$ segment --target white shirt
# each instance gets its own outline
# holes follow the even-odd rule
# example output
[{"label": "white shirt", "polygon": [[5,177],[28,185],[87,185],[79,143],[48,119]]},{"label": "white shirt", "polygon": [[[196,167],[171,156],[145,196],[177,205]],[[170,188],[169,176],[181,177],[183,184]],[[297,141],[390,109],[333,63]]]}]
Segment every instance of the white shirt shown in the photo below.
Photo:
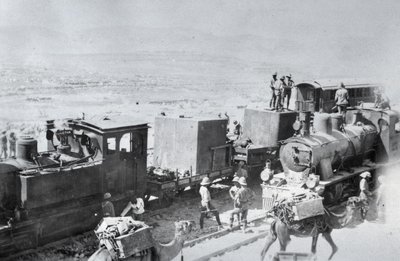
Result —
[{"label": "white shirt", "polygon": [[206,206],[211,200],[211,196],[209,191],[206,186],[201,186],[200,190],[199,191],[200,194],[202,199],[201,202],[203,206]]}]

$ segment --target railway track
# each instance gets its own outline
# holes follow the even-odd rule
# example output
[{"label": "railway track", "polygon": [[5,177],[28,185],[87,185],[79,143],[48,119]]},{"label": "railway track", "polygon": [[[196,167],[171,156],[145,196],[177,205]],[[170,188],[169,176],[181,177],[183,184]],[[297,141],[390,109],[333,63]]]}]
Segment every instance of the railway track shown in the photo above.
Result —
[{"label": "railway track", "polygon": [[[81,239],[90,238],[92,242],[97,248],[97,241],[92,230],[77,235],[52,242],[34,249],[25,250],[11,255],[3,259],[7,261],[16,260],[32,260],[28,257],[32,256],[53,253],[56,255],[60,252],[65,253],[65,257],[74,257],[81,256],[82,260],[86,260],[85,258],[95,250],[91,250],[91,243],[87,248],[86,246],[81,249],[75,250],[76,242],[78,242],[77,245],[81,245],[83,240]],[[201,236],[186,243],[185,247],[193,246],[207,239],[216,238],[223,236],[231,232],[229,229],[223,229],[215,232],[216,228],[210,227],[210,231],[208,233]],[[176,200],[176,205],[184,207],[185,203],[191,205],[198,203],[199,199],[196,193],[191,193],[190,191],[186,191],[183,195]],[[222,188],[211,190],[212,197],[219,201],[218,196],[227,193],[228,186]],[[148,217],[153,217],[161,214],[164,216],[163,212],[168,212],[169,206],[168,208],[149,210],[148,213]],[[265,218],[265,216],[257,216],[248,222],[256,222]],[[237,225],[232,230],[238,230]],[[58,258],[54,259],[47,259],[49,260],[58,260]],[[197,212],[193,214],[197,217]],[[81,254],[85,254],[82,257]]]},{"label": "railway track", "polygon": [[[269,232],[263,229],[257,229],[257,231],[253,231],[256,227],[260,228],[261,227],[257,224],[261,222],[266,229],[269,225],[264,221],[266,216],[262,215],[249,220],[249,225],[253,224],[253,227],[249,226],[248,231],[253,232],[244,234],[239,232],[235,233],[234,231],[238,230],[241,228],[237,225],[230,229],[224,229],[184,243],[183,253],[188,253],[183,255],[186,260],[206,261],[214,257],[220,256],[224,254],[235,250],[241,247],[252,243],[258,240],[267,236]],[[204,248],[202,248],[200,256],[192,254],[190,250],[196,247],[196,245],[200,244],[203,242],[208,243],[217,246],[221,246],[217,249],[214,249],[208,252],[204,253]],[[211,241],[204,242],[209,239]],[[177,260],[178,257],[173,260]]]}]

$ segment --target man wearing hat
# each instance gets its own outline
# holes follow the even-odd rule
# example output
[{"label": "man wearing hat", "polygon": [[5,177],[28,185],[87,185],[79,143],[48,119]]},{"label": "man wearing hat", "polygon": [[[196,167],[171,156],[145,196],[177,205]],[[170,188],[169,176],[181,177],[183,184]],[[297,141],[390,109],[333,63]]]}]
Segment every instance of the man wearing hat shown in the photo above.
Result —
[{"label": "man wearing hat", "polygon": [[233,222],[235,214],[237,217],[237,219],[240,223],[240,217],[241,209],[236,207],[236,196],[238,192],[241,187],[239,183],[239,178],[238,176],[234,176],[233,181],[232,179],[233,185],[229,190],[229,194],[233,201],[234,208],[232,212],[231,211],[230,224],[231,229],[233,226]]},{"label": "man wearing hat", "polygon": [[240,123],[236,120],[233,122],[234,126],[234,134],[237,135],[238,139],[241,136],[242,132],[242,127]]},{"label": "man wearing hat", "polygon": [[200,222],[200,229],[203,229],[204,222],[204,218],[206,217],[208,213],[212,213],[215,215],[217,222],[219,226],[222,226],[220,220],[219,213],[211,203],[211,196],[208,188],[211,184],[211,180],[207,177],[204,177],[201,183],[200,184],[201,186],[199,192],[201,196],[201,206],[200,211],[201,209]]},{"label": "man wearing hat", "polygon": [[7,144],[8,140],[7,139],[6,132],[5,130],[1,132],[0,139],[0,158],[2,158],[4,153],[4,158],[7,158],[8,154],[7,156]]},{"label": "man wearing hat", "polygon": [[104,194],[104,201],[102,203],[103,217],[115,217],[115,212],[113,204],[110,200],[111,198],[111,194],[107,192],[107,193]]},{"label": "man wearing hat", "polygon": [[275,87],[276,95],[276,100],[277,100],[275,108],[277,112],[282,109],[283,109],[283,94],[285,89],[287,85],[285,81],[285,76],[282,76],[279,81],[276,88]]},{"label": "man wearing hat", "polygon": [[272,80],[270,82],[270,87],[271,97],[269,107],[273,109],[275,108],[276,99],[276,95],[275,91],[276,83],[278,82],[277,77],[277,72],[274,72],[272,76]]},{"label": "man wearing hat", "polygon": [[359,197],[362,202],[363,206],[361,209],[361,216],[364,220],[366,218],[367,210],[368,212],[369,200],[369,196],[372,196],[372,193],[369,191],[368,180],[371,176],[370,172],[367,171],[360,174],[361,179],[360,182],[360,193]]},{"label": "man wearing hat", "polygon": [[338,112],[341,113],[345,114],[346,109],[349,103],[349,95],[347,90],[342,81],[339,85],[339,89],[336,91],[335,96],[335,102],[338,109]]},{"label": "man wearing hat", "polygon": [[242,229],[245,230],[247,226],[247,221],[248,207],[251,205],[254,198],[254,192],[250,189],[247,186],[246,178],[242,177],[240,178],[239,179],[239,183],[241,187],[238,192],[235,200],[236,202],[236,207],[240,209],[241,209],[241,222],[243,225]]},{"label": "man wearing hat", "polygon": [[292,76],[290,73],[289,75],[285,77],[289,79],[288,80],[287,84],[284,89],[283,96],[283,104],[286,98],[287,108],[288,110],[289,108],[289,104],[291,96],[292,89],[295,85],[294,81],[290,78],[292,78]]}]

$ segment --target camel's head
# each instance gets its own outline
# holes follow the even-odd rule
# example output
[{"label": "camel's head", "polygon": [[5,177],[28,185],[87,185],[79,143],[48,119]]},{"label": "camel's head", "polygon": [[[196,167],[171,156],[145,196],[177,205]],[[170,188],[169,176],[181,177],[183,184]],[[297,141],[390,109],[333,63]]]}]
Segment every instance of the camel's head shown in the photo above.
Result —
[{"label": "camel's head", "polygon": [[184,220],[186,221],[179,221],[175,222],[176,233],[178,233],[182,235],[186,235],[190,233],[194,227],[195,226],[195,222],[193,221],[188,221]]},{"label": "camel's head", "polygon": [[361,208],[362,204],[363,204],[361,199],[359,197],[353,196],[355,197],[350,197],[347,202],[346,206],[347,210],[351,210],[353,211],[357,209]]}]

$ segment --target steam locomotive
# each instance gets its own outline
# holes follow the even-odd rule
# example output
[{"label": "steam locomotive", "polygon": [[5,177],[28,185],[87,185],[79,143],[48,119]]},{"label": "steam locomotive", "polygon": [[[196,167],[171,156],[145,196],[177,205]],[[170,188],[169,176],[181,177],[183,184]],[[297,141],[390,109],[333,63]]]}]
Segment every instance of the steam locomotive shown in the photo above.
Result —
[{"label": "steam locomotive", "polygon": [[143,194],[146,187],[147,141],[148,123],[129,123],[116,119],[112,120],[105,118],[98,121],[72,120],[67,120],[56,127],[55,121],[48,121],[46,136],[48,143],[48,151],[37,153],[37,140],[30,137],[20,137],[17,143],[17,157],[0,162],[0,256],[6,256],[11,253],[27,249],[94,228],[102,218],[101,211],[102,196],[104,192],[112,192],[116,211],[121,211],[128,200],[135,194]]}]

